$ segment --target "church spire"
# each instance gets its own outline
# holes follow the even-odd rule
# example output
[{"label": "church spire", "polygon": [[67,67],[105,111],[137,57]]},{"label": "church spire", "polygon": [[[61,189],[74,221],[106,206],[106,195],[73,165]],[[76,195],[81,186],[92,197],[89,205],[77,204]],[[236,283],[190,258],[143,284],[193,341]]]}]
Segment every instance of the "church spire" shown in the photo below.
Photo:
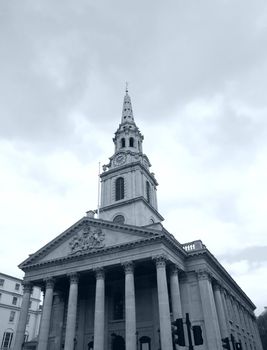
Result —
[{"label": "church spire", "polygon": [[121,124],[130,123],[134,123],[134,120],[132,106],[130,97],[128,93],[128,84],[126,81],[126,89],[123,104],[122,115]]}]

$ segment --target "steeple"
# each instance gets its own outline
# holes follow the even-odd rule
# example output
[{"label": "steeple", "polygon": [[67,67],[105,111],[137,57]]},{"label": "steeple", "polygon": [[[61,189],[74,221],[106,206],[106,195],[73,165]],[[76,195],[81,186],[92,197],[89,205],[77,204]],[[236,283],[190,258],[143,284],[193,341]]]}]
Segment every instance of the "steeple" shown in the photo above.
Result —
[{"label": "steeple", "polygon": [[131,100],[128,91],[127,85],[123,103],[122,118],[113,140],[115,147],[115,153],[109,158],[110,162],[103,166],[103,172],[100,176],[101,180],[101,201],[99,218],[120,223],[130,224],[140,226],[161,222],[164,218],[157,212],[157,199],[156,188],[158,184],[154,175],[150,170],[151,165],[147,156],[143,153],[142,144],[144,138],[134,121]]},{"label": "steeple", "polygon": [[131,99],[128,93],[128,85],[126,82],[126,89],[123,104],[122,115],[121,124],[124,124],[128,122],[130,123],[134,123],[133,111],[132,108]]}]

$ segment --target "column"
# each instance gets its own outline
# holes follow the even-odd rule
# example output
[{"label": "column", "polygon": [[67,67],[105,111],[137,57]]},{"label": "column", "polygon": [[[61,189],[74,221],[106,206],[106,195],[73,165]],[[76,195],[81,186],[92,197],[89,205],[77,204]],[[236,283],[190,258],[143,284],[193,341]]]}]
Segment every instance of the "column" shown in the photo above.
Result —
[{"label": "column", "polygon": [[209,273],[205,270],[198,270],[198,277],[200,292],[201,299],[205,325],[208,348],[210,350],[221,349],[222,345],[221,341],[221,337],[218,320],[215,304]]},{"label": "column", "polygon": [[95,268],[96,278],[96,284],[95,303],[95,307],[94,330],[94,350],[104,350],[104,338],[105,340],[104,333],[104,328],[105,300],[105,287],[104,270],[101,268],[97,268],[96,270]]},{"label": "column", "polygon": [[227,333],[228,335],[226,336],[229,336],[231,332],[230,327],[230,318],[227,305],[226,296],[226,292],[225,290],[221,288],[221,296],[223,304],[225,317],[226,321]]},{"label": "column", "polygon": [[73,350],[74,346],[76,326],[77,305],[78,295],[78,275],[74,273],[69,276],[70,280],[69,296],[68,301],[68,306],[67,317],[66,328],[65,343],[64,350]]},{"label": "column", "polygon": [[215,282],[214,286],[213,291],[214,289],[214,296],[217,313],[219,324],[221,335],[222,338],[228,337],[229,336],[226,322],[226,318],[224,309],[223,304],[221,293],[221,288],[219,284]]},{"label": "column", "polygon": [[257,345],[257,349],[262,350],[263,350],[262,344],[258,328],[257,324],[254,318],[252,321],[252,324],[254,329],[255,337],[255,341]]},{"label": "column", "polygon": [[53,304],[53,310],[54,310],[53,314],[54,334],[55,338],[54,345],[54,350],[61,350],[62,334],[63,323],[64,311],[64,302],[61,293],[57,292],[58,293],[54,293]]},{"label": "column", "polygon": [[48,340],[50,325],[50,321],[52,308],[53,294],[54,284],[54,280],[52,279],[47,279],[46,282],[46,287],[44,300],[43,307],[42,316],[40,326],[39,336],[37,350],[46,350],[47,348]]},{"label": "column", "polygon": [[173,348],[172,342],[171,323],[170,316],[169,301],[167,284],[166,269],[166,258],[162,255],[155,258],[157,274],[157,285],[158,293],[159,315],[160,326],[161,346],[161,350],[168,350]]},{"label": "column", "polygon": [[126,332],[126,350],[136,350],[136,317],[135,300],[135,296],[134,273],[134,267],[132,262],[127,262],[123,264],[125,273],[125,318],[126,324],[125,322]]},{"label": "column", "polygon": [[16,332],[15,342],[14,346],[14,350],[20,350],[22,349],[22,345],[24,341],[25,330],[26,328],[27,318],[30,301],[30,297],[32,289],[32,288],[31,284],[27,282],[23,282],[23,296],[20,314]]},{"label": "column", "polygon": [[178,274],[178,269],[176,265],[172,265],[170,271],[170,289],[171,293],[172,309],[173,319],[175,320],[178,318],[182,318],[182,310],[181,303],[180,290]]}]

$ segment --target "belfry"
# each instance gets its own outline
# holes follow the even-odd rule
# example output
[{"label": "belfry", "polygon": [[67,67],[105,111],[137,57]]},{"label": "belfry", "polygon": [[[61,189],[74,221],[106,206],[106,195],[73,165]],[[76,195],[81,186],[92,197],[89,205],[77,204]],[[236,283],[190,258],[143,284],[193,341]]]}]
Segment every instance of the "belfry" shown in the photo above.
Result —
[{"label": "belfry", "polygon": [[163,218],[158,210],[157,197],[157,182],[154,173],[150,171],[151,164],[147,156],[143,153],[143,137],[135,122],[131,100],[127,88],[123,103],[121,121],[113,139],[115,149],[101,175],[101,200],[98,218],[93,210],[24,261],[18,266],[25,272],[23,300],[19,322],[16,334],[14,350],[21,350],[23,343],[32,286],[40,286],[44,292],[43,308],[38,339],[36,341],[36,350],[171,350],[176,349],[221,350],[227,346],[232,350],[240,346],[245,350],[262,350],[254,313],[255,306],[247,296],[200,240],[182,244],[162,226]]}]

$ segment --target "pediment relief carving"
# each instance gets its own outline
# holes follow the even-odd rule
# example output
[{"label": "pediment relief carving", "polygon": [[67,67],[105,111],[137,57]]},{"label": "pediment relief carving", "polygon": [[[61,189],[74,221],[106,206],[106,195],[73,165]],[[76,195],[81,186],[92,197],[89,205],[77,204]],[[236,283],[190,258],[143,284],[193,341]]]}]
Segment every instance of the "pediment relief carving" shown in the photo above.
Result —
[{"label": "pediment relief carving", "polygon": [[105,234],[102,230],[101,228],[90,226],[86,223],[85,223],[82,229],[76,234],[75,235],[69,243],[70,250],[70,254],[74,254],[87,251],[100,249],[105,247]]}]

